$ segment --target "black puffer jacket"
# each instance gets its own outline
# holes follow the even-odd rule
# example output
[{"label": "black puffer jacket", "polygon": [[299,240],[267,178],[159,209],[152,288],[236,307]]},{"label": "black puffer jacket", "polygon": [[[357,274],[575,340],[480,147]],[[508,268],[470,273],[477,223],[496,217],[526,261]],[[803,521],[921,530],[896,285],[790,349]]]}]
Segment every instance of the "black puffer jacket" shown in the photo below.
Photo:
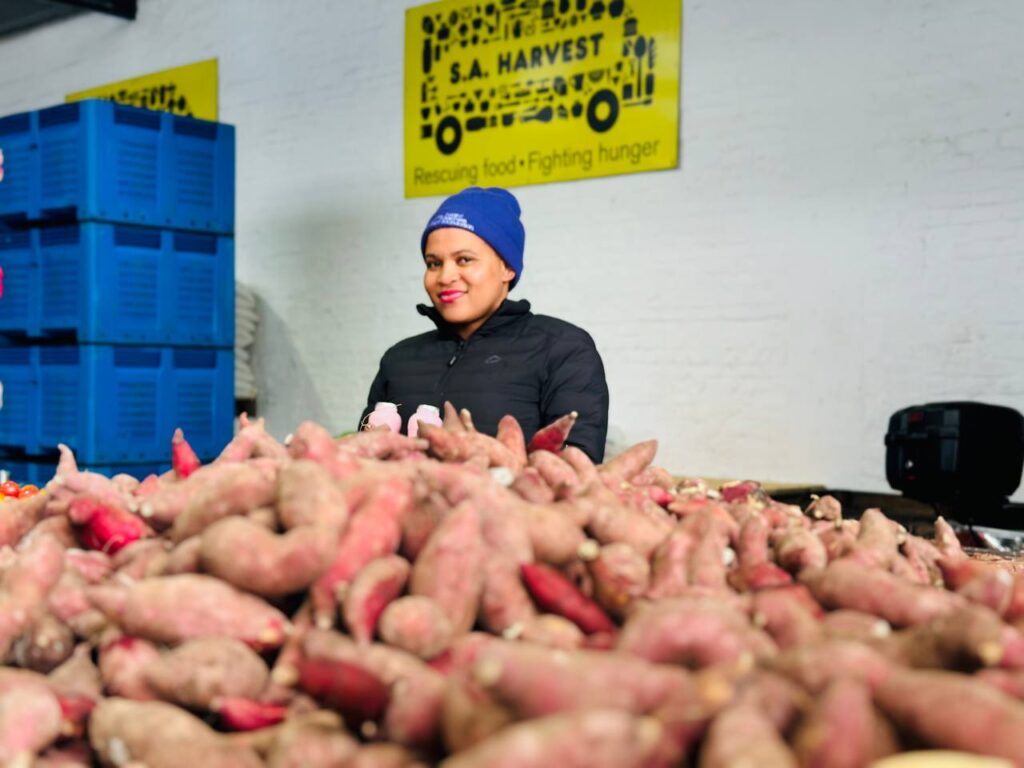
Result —
[{"label": "black puffer jacket", "polygon": [[404,428],[420,403],[441,407],[445,400],[470,411],[478,430],[494,436],[500,417],[511,413],[520,423],[528,441],[539,428],[574,410],[580,415],[568,442],[583,449],[596,463],[603,460],[606,439],[609,396],[602,361],[591,337],[583,330],[559,319],[531,313],[529,301],[507,301],[467,340],[463,340],[447,325],[434,308],[419,304],[418,311],[433,320],[438,329],[400,341],[385,353],[369,393],[364,419],[377,401],[397,402]]}]

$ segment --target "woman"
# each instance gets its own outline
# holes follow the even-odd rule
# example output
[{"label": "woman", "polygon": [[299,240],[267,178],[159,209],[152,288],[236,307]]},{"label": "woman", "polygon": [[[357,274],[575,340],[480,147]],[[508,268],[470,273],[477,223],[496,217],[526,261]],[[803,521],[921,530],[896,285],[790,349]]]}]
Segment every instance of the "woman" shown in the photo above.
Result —
[{"label": "woman", "polygon": [[398,403],[404,426],[421,403],[441,407],[446,399],[459,409],[468,409],[478,430],[493,435],[502,416],[512,414],[519,422],[528,438],[542,426],[574,410],[580,415],[568,442],[583,449],[595,462],[603,461],[609,397],[602,361],[589,334],[563,320],[531,313],[529,301],[507,299],[522,274],[525,235],[516,198],[505,189],[470,187],[446,199],[428,223],[420,243],[425,266],[424,285],[432,306],[418,305],[418,311],[432,320],[437,329],[399,342],[385,353],[369,393],[364,419],[378,401]]}]

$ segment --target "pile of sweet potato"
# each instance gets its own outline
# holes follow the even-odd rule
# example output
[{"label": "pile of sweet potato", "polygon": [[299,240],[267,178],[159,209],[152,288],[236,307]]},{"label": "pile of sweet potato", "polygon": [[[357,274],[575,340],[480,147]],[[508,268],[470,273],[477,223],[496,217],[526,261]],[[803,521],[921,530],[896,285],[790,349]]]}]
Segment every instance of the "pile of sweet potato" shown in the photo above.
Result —
[{"label": "pile of sweet potato", "polygon": [[567,442],[575,418],[569,414],[528,441],[513,418],[503,419],[496,439],[477,432],[469,415],[448,411],[443,429],[424,425],[417,439],[378,430],[336,439],[316,424],[304,423],[282,444],[248,420],[217,461],[201,466],[180,432],[172,443],[174,471],[142,481],[80,472],[68,451],[44,494],[2,505],[0,524],[0,764],[24,766],[414,766],[440,764],[449,768],[559,766],[863,766],[909,750],[941,749],[993,756],[1024,766],[1024,575],[968,558],[941,518],[934,541],[914,536],[876,510],[845,520],[835,498],[819,498],[806,510],[777,503],[750,481],[714,489],[654,467],[655,442],[640,443],[599,467]]}]

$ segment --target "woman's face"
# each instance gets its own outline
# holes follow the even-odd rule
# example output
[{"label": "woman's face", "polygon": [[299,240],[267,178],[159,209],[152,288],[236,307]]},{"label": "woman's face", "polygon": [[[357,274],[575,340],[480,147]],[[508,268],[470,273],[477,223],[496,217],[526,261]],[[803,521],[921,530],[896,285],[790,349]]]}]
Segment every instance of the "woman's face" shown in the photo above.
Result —
[{"label": "woman's face", "polygon": [[459,228],[439,228],[428,235],[424,257],[425,265],[424,286],[433,304],[444,320],[455,327],[460,336],[466,338],[478,329],[501,305],[508,293],[508,287],[515,274],[485,241],[473,233]]}]

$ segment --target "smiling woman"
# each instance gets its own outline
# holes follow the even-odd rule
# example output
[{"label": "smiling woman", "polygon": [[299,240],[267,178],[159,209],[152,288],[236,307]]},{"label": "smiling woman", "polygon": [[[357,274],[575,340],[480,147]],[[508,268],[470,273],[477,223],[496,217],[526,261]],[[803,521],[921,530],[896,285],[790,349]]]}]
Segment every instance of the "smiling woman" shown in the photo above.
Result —
[{"label": "smiling woman", "polygon": [[424,262],[424,286],[431,303],[417,309],[433,321],[437,329],[399,342],[385,353],[370,390],[364,419],[377,402],[397,403],[404,424],[421,403],[441,407],[445,400],[470,411],[478,430],[494,435],[502,415],[515,415],[527,437],[560,416],[575,411],[580,414],[569,440],[599,463],[604,455],[609,397],[602,361],[590,336],[584,330],[559,319],[531,313],[529,301],[507,299],[522,275],[525,238],[518,201],[505,189],[470,187],[444,201],[425,229],[420,243]]}]

